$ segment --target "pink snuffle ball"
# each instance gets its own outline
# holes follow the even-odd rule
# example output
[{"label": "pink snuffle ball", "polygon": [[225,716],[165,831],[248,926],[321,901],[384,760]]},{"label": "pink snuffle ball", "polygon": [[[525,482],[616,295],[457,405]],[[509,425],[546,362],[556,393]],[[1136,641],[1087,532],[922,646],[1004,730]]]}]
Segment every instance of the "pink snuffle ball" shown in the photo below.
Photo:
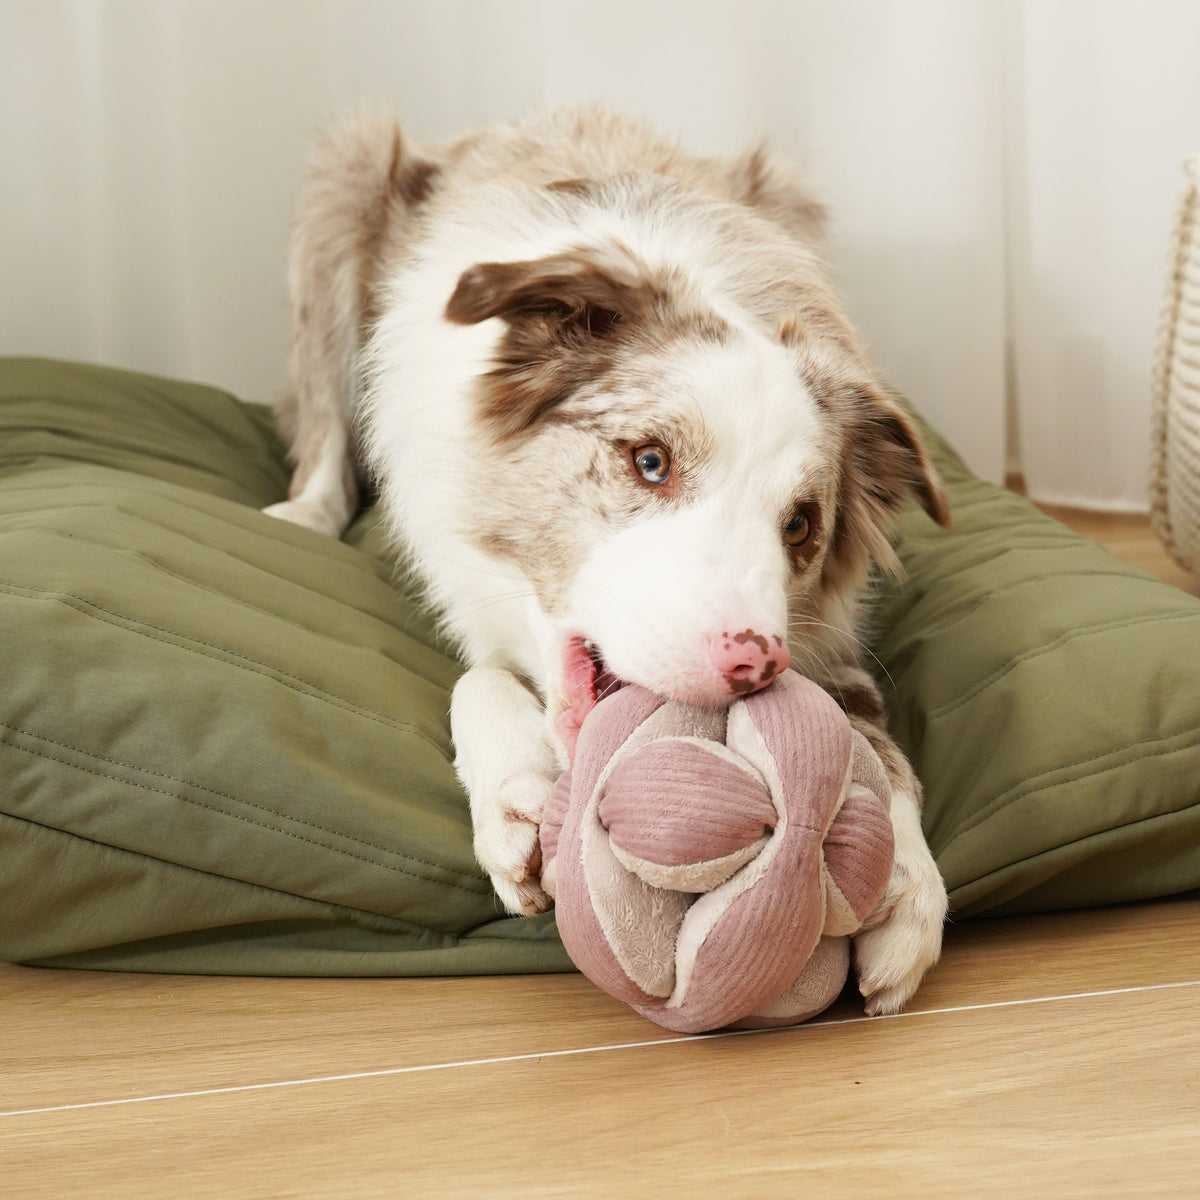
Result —
[{"label": "pink snuffle ball", "polygon": [[790,670],[769,687],[720,710],[678,704],[628,685],[601,701],[582,723],[571,769],[561,777],[542,823],[543,886],[555,899],[558,929],[575,965],[596,984],[664,1027],[683,1032],[798,1023],[824,1010],[840,994],[849,970],[849,935],[861,928],[883,896],[893,859],[889,785],[878,757],[826,692]]}]

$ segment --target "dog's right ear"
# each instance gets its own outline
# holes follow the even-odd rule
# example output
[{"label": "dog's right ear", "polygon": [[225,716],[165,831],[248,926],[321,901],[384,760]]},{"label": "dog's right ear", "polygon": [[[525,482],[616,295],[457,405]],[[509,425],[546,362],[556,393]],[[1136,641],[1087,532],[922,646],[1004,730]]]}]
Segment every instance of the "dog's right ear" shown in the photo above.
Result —
[{"label": "dog's right ear", "polygon": [[564,254],[531,261],[480,263],[468,269],[461,276],[444,312],[448,321],[469,326],[498,316],[511,324],[521,320],[547,321],[592,336],[602,336],[639,316],[651,300],[648,285],[616,269],[596,263],[583,254]]},{"label": "dog's right ear", "polygon": [[496,441],[505,442],[536,426],[541,418],[608,371],[622,330],[640,322],[659,296],[653,285],[638,277],[624,264],[602,265],[582,252],[525,262],[495,262],[478,264],[463,272],[445,310],[446,320],[468,326],[499,317],[508,327],[499,342],[491,369],[483,376],[476,414]]}]

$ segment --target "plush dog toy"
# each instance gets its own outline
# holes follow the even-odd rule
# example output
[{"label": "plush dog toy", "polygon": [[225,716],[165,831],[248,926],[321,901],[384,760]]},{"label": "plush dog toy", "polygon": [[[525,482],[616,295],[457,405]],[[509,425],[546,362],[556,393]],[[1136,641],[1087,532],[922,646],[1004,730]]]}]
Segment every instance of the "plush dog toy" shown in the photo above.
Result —
[{"label": "plush dog toy", "polygon": [[849,968],[849,935],[860,928],[883,896],[893,859],[889,788],[880,760],[826,692],[790,670],[766,690],[740,699],[725,711],[672,703],[639,687],[625,686],[597,704],[582,723],[571,769],[563,774],[542,819],[542,884],[555,899],[559,932],[573,961],[594,983],[668,1029],[684,1032],[797,1023],[825,1009],[842,990]]}]

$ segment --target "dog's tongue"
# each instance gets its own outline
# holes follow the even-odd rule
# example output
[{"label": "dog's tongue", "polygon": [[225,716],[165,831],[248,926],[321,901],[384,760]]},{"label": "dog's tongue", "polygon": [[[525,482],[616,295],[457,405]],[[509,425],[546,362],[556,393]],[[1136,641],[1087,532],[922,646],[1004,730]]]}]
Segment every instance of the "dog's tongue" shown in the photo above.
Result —
[{"label": "dog's tongue", "polygon": [[569,760],[573,763],[579,731],[586,717],[596,705],[599,697],[607,695],[620,686],[620,681],[603,667],[598,665],[582,638],[572,637],[567,640],[564,647],[563,676],[567,705],[557,718],[557,729],[567,749]]}]

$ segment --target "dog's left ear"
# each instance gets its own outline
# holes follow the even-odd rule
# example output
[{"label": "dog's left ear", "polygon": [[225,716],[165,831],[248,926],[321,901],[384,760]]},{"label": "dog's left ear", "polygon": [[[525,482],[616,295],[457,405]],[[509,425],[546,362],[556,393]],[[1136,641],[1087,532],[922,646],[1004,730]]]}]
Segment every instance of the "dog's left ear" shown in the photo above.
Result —
[{"label": "dog's left ear", "polygon": [[867,561],[872,559],[886,574],[899,575],[900,565],[893,542],[894,512],[910,497],[914,497],[934,521],[949,528],[950,516],[945,490],[923,446],[915,424],[894,399],[871,381],[842,388],[835,406],[844,432],[832,550],[826,566],[826,574],[849,571],[852,577],[865,572]]},{"label": "dog's left ear", "polygon": [[469,326],[497,316],[511,323],[523,320],[551,321],[592,336],[602,336],[639,315],[647,302],[647,285],[614,268],[604,267],[584,256],[559,255],[531,261],[479,263],[463,272],[444,312],[448,321]]},{"label": "dog's left ear", "polygon": [[951,523],[948,500],[942,483],[926,451],[914,422],[893,398],[875,384],[867,384],[856,389],[851,404],[851,432],[844,466],[855,478],[855,482],[888,509],[895,510],[910,496],[914,497],[927,514],[943,528],[949,528]]},{"label": "dog's left ear", "polygon": [[866,382],[842,389],[837,406],[844,433],[832,556],[827,571],[839,565],[859,571],[864,566],[863,552],[890,575],[899,574],[900,566],[892,540],[893,516],[910,496],[943,528],[949,528],[950,512],[944,489],[910,416],[878,385]]}]

